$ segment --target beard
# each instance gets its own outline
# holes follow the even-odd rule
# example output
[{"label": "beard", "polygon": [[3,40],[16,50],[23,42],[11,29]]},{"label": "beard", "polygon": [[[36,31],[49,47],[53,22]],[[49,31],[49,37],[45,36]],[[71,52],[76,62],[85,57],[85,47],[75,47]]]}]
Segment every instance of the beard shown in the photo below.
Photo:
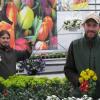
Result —
[{"label": "beard", "polygon": [[88,30],[87,32],[86,30],[86,34],[85,34],[87,38],[91,39],[97,36],[97,31]]}]

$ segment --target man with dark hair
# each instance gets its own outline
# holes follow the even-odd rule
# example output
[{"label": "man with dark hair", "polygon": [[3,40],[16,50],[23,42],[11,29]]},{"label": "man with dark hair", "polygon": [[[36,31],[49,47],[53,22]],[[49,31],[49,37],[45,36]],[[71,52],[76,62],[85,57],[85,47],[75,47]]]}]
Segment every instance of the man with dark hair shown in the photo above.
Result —
[{"label": "man with dark hair", "polygon": [[80,84],[79,83],[79,79],[78,81],[80,73],[80,72],[86,69],[87,68],[89,68],[95,71],[98,77],[96,88],[95,95],[94,97],[96,98],[100,98],[100,70],[100,37],[98,36],[99,26],[100,20],[98,15],[97,17],[97,15],[93,13],[93,14],[88,15],[85,19],[83,23],[83,25],[85,32],[84,37],[80,39],[73,41],[72,42],[70,45],[68,52],[68,54],[66,62],[64,69],[65,75],[73,84],[75,88],[79,88]]},{"label": "man with dark hair", "polygon": [[21,60],[23,60],[29,57],[30,57],[31,53],[31,48],[24,51],[25,52],[17,51],[15,50],[10,47],[10,35],[8,31],[4,30],[2,31],[0,31],[0,76],[1,76],[6,79],[7,78],[10,76],[15,74],[16,72],[16,61]]}]

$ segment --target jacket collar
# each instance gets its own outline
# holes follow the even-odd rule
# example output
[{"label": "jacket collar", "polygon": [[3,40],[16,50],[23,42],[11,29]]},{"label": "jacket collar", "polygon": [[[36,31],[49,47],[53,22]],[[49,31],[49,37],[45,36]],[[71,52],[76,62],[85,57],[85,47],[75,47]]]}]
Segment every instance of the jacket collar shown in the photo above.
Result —
[{"label": "jacket collar", "polygon": [[11,50],[10,46],[6,47],[0,44],[0,49],[4,51],[9,51],[7,52],[11,51]]}]

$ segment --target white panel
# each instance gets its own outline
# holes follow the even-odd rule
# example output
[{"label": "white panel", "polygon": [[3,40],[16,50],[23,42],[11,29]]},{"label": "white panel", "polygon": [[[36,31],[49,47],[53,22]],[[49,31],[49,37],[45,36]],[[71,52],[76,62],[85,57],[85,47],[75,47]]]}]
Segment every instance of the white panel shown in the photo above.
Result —
[{"label": "white panel", "polygon": [[100,5],[98,5],[97,4],[96,9],[100,10]]},{"label": "white panel", "polygon": [[[58,49],[63,50],[68,50],[70,43],[74,40],[82,37],[82,34],[67,34],[66,32],[66,35],[58,35]],[[63,47],[64,47],[64,48],[63,49]]]},{"label": "white panel", "polygon": [[91,3],[95,3],[95,0],[88,0],[90,4]]},{"label": "white panel", "polygon": [[96,3],[100,3],[100,0],[96,0]]},{"label": "white panel", "polygon": [[93,10],[95,9],[95,6],[93,5],[89,5],[89,8],[86,9]]}]

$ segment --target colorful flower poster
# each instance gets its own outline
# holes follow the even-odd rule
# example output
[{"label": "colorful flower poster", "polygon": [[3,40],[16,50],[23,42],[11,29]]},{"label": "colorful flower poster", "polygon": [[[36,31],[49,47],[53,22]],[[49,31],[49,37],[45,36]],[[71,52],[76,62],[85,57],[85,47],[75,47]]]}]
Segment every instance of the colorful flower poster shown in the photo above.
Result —
[{"label": "colorful flower poster", "polygon": [[57,36],[56,21],[57,17],[56,6],[57,0],[2,0],[3,2],[0,1],[0,25],[4,28],[2,29],[8,30],[8,26],[1,23],[6,23],[11,25],[10,36],[11,34],[11,47],[15,48],[14,47],[14,43],[16,43],[15,41],[20,38],[24,40],[24,39],[34,41],[33,49],[38,50],[46,50],[57,49]]}]

